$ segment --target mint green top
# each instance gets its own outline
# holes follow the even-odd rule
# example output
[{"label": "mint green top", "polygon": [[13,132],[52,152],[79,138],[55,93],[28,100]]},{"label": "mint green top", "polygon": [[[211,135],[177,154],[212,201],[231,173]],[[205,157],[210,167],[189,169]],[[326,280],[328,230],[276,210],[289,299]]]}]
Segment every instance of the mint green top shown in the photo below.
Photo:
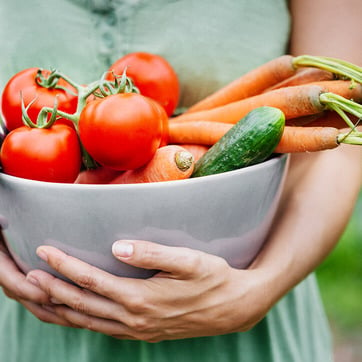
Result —
[{"label": "mint green top", "polygon": [[[0,33],[1,45],[0,88],[16,72],[29,67],[57,68],[82,84],[99,78],[112,62],[122,55],[134,51],[148,51],[162,55],[173,65],[179,76],[182,88],[180,107],[188,107],[202,97],[245,72],[285,52],[289,33],[289,16],[286,2],[282,0],[229,0],[217,1],[195,0],[50,0],[13,0],[0,2]],[[279,302],[258,325],[248,332],[220,336],[168,341],[152,344],[144,342],[119,340],[89,331],[62,327],[41,322],[20,305],[0,294],[0,362],[107,362],[111,361],[134,362],[204,362],[269,362],[327,362],[332,360],[330,336],[314,275],[311,275]]]}]

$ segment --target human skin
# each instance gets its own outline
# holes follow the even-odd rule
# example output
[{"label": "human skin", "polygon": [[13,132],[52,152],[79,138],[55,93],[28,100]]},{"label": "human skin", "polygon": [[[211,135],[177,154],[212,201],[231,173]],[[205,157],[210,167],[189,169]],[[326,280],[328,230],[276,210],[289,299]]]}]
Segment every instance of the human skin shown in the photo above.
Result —
[{"label": "human skin", "polygon": [[[231,332],[248,330],[264,317],[276,302],[317,267],[336,245],[350,217],[362,183],[362,147],[345,145],[332,150],[309,154],[292,154],[290,168],[277,217],[264,248],[247,270],[232,269],[222,258],[185,248],[168,247],[145,241],[119,241],[114,245],[113,252],[122,261],[135,266],[163,270],[152,278],[144,280],[117,277],[106,273],[48,246],[38,248],[38,255],[48,262],[50,266],[76,283],[79,287],[67,283],[39,270],[32,271],[26,276],[19,271],[4,249],[0,253],[0,284],[8,296],[16,299],[40,319],[46,322],[89,329],[119,338],[136,339],[151,341],[223,334]],[[361,62],[358,46],[361,42],[358,16],[361,12],[361,2],[357,0],[341,2],[337,0],[296,0],[290,2],[294,25],[291,40],[291,53],[295,55],[304,54],[325,55],[339,57],[357,64]],[[116,245],[122,246],[122,253],[117,253]]]}]

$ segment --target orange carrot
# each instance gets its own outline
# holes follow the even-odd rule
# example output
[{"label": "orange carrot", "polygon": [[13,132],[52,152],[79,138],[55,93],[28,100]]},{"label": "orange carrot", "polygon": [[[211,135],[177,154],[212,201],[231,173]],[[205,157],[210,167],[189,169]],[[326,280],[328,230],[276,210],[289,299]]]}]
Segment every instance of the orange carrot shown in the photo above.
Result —
[{"label": "orange carrot", "polygon": [[309,152],[313,152],[335,148],[339,145],[338,141],[339,129],[332,127],[297,127],[285,126],[282,137],[274,152],[277,153],[288,153]]},{"label": "orange carrot", "polygon": [[108,183],[116,177],[120,175],[121,171],[119,171],[104,167],[99,167],[95,169],[85,170],[81,172],[76,180],[75,183],[80,184],[106,184]]},{"label": "orange carrot", "polygon": [[353,88],[350,81],[337,80],[335,81],[327,81],[303,85],[287,87],[274,90],[208,110],[190,113],[185,113],[171,119],[170,122],[187,122],[191,121],[202,120],[230,123],[235,124],[248,113],[255,108],[262,106],[270,106],[278,108],[284,113],[287,120],[293,118],[320,113],[327,107],[320,102],[319,97],[321,93],[330,92],[340,95],[348,99],[353,99],[357,102],[361,101],[362,97],[362,84],[354,84]]},{"label": "orange carrot", "polygon": [[[337,112],[331,111],[326,111],[317,115],[304,117],[301,117],[294,119],[289,120],[287,123],[288,126],[298,126],[319,127],[326,127],[324,126],[339,128],[337,129],[345,128],[347,125],[343,119]],[[356,116],[350,115],[348,116],[353,124],[356,124],[358,120]]]},{"label": "orange carrot", "polygon": [[182,144],[183,143],[190,143],[204,145],[212,145],[226,133],[233,125],[228,123],[217,122],[201,121],[195,121],[193,122],[170,122],[169,127],[169,139],[170,143]]},{"label": "orange carrot", "polygon": [[264,92],[285,87],[305,84],[318,81],[323,81],[332,80],[336,77],[334,74],[328,71],[322,69],[314,68],[301,68],[296,71],[296,73],[290,77],[285,79],[271,87],[265,90]]},{"label": "orange carrot", "polygon": [[263,64],[256,68],[251,70],[197,103],[188,109],[189,113],[213,108],[239,100],[253,96],[278,83],[294,74],[296,70],[292,63],[293,57],[289,55],[283,55]]},{"label": "orange carrot", "polygon": [[194,168],[194,160],[192,154],[180,146],[176,145],[168,145],[158,149],[152,159],[144,166],[138,169],[126,171],[111,181],[110,184],[122,184],[145,183],[185,179],[190,177]]},{"label": "orange carrot", "polygon": [[[318,126],[322,127],[327,126],[334,127],[340,129],[346,128],[347,126],[346,122],[342,118],[338,113],[331,111],[325,113],[325,115],[319,118],[308,124],[308,126],[313,127],[318,127]],[[352,115],[348,115],[349,118],[353,124],[357,124],[358,122],[358,118]]]},{"label": "orange carrot", "polygon": [[339,95],[348,99],[352,99],[356,102],[362,102],[362,84],[358,83],[354,83],[348,80],[332,80],[330,81],[318,81],[309,83],[309,85],[316,85],[321,87],[323,92],[330,92]]},{"label": "orange carrot", "polygon": [[193,155],[195,162],[196,162],[208,151],[209,147],[205,145],[199,144],[194,144],[188,143],[190,144],[179,144],[179,146],[183,147]]},{"label": "orange carrot", "polygon": [[310,115],[293,118],[286,120],[286,125],[291,126],[304,126],[308,125],[313,122],[319,119],[325,115],[325,111],[322,112]]},{"label": "orange carrot", "polygon": [[[313,152],[337,147],[339,142],[350,143],[348,139],[344,139],[340,129],[330,126],[310,126],[305,127],[299,126],[285,126],[280,142],[274,152],[279,153]],[[224,134],[220,131],[222,123],[213,122],[211,125],[207,122],[198,122],[198,129],[200,133],[211,133],[208,137],[211,146],[219,140],[233,125],[231,124],[225,124]],[[182,132],[187,134],[187,128],[190,127],[190,142],[197,143],[204,136],[200,136],[194,131],[193,122],[188,122],[183,124]],[[344,125],[343,130],[345,131],[344,135],[348,133],[351,130]],[[357,138],[362,138],[359,134]],[[216,130],[214,134],[212,132]]]},{"label": "orange carrot", "polygon": [[196,112],[214,108],[254,96],[282,81],[294,75],[300,67],[306,67],[322,69],[333,72],[343,79],[348,79],[353,80],[358,83],[362,83],[361,68],[355,65],[336,58],[320,57],[302,55],[294,57],[289,55],[285,55],[274,59],[250,71],[198,102],[190,108],[188,112]]}]

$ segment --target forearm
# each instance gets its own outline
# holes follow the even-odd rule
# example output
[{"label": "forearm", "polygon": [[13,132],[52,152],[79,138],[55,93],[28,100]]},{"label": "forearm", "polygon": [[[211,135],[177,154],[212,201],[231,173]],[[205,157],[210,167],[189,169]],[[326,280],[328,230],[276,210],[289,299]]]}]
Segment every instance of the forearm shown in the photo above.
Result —
[{"label": "forearm", "polygon": [[362,9],[362,2],[359,0],[290,0],[290,8],[292,16],[292,28],[290,50],[291,54],[296,55],[305,54],[329,56],[343,59],[352,62],[361,66],[362,62],[360,46],[362,39],[360,20]]},{"label": "forearm", "polygon": [[273,287],[273,301],[277,300],[318,266],[334,247],[339,239],[349,219],[359,192],[362,180],[362,150],[356,146],[346,146],[336,150],[323,152],[314,154],[294,155],[291,160],[290,174],[287,179],[280,209],[265,247],[255,261],[251,267],[262,269],[269,281],[269,285]]},{"label": "forearm", "polygon": [[[317,267],[336,245],[350,217],[361,186],[362,174],[362,148],[355,146],[340,146],[335,150],[309,154],[292,155],[290,169],[280,209],[265,247],[252,265],[252,268],[258,268],[265,271],[267,283],[270,287],[271,303],[273,303]],[[335,0],[291,0],[290,4],[293,21],[290,49],[290,53],[294,55],[307,54],[337,57],[357,64],[361,63],[359,44],[361,32],[358,17],[362,9],[361,2],[357,0],[342,2]],[[335,17],[336,13],[343,15]]]}]

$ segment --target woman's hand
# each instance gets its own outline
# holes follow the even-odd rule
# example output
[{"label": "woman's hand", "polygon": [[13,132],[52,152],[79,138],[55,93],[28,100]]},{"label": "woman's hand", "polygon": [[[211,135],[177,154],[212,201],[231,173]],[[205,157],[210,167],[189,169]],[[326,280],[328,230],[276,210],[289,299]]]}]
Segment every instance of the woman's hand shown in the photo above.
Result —
[{"label": "woman's hand", "polygon": [[52,302],[60,304],[53,309],[57,315],[78,326],[119,338],[155,341],[222,334],[231,332],[248,330],[263,318],[272,304],[267,291],[267,276],[256,270],[234,270],[221,258],[198,251],[176,247],[169,247],[145,241],[124,241],[114,243],[113,253],[119,260],[138,267],[162,270],[147,280],[116,277],[65,254],[54,247],[43,246],[38,249],[38,255],[57,271],[73,281],[76,285],[69,284],[42,271],[36,270],[28,274],[29,281],[34,282],[51,297]]},{"label": "woman's hand", "polygon": [[6,247],[2,234],[0,229],[0,286],[8,297],[13,299],[20,303],[40,320],[44,322],[53,323],[65,326],[73,326],[69,322],[53,313],[50,307],[51,303],[47,294],[26,279],[26,276],[20,271],[11,257]]}]

